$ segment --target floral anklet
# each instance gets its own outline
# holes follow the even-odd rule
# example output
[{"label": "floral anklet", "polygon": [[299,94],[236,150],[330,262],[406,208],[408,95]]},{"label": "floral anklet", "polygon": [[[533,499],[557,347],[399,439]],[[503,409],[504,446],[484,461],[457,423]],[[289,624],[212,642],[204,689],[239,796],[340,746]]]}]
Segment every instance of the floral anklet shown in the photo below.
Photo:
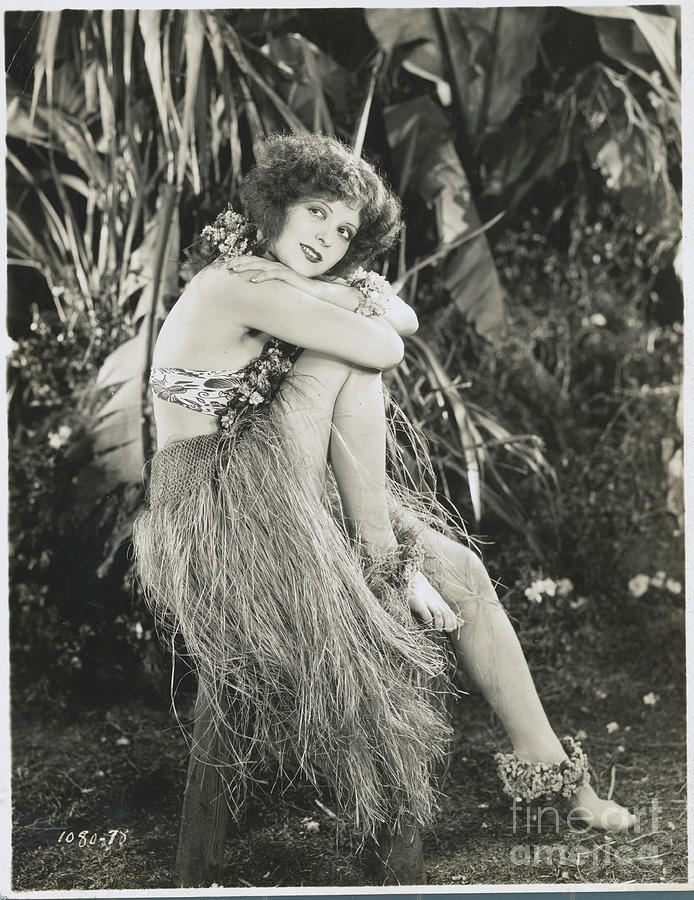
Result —
[{"label": "floral anklet", "polygon": [[495,758],[504,792],[512,797],[526,800],[549,799],[554,796],[561,796],[568,800],[579,787],[589,782],[588,761],[579,742],[568,736],[562,739],[561,743],[569,758],[561,763],[535,763],[522,761],[513,753],[496,753]]}]

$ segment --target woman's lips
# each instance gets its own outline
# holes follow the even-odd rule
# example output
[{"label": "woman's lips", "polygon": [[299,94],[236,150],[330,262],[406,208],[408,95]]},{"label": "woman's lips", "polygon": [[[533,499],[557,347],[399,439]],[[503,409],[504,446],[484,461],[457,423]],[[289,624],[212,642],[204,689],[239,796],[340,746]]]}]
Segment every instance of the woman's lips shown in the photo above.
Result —
[{"label": "woman's lips", "polygon": [[320,253],[315,250],[311,247],[302,243],[301,242],[300,246],[304,254],[309,261],[314,264],[320,263],[323,259]]}]

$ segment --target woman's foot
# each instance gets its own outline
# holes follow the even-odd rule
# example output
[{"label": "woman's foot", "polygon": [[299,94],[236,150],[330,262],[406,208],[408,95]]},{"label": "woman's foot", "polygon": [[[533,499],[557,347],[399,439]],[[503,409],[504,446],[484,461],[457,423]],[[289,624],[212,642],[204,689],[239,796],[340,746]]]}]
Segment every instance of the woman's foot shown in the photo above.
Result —
[{"label": "woman's foot", "polygon": [[608,831],[626,831],[633,827],[636,821],[635,816],[622,806],[613,801],[601,799],[589,784],[585,784],[576,791],[570,801],[572,805],[571,820],[577,819],[596,829]]},{"label": "woman's foot", "polygon": [[[598,830],[611,831],[626,831],[633,827],[637,818],[625,808],[613,801],[601,799],[590,784],[587,782],[577,787],[570,800],[571,808],[567,821],[571,824],[580,821]],[[569,760],[566,751],[557,737],[542,746],[526,747],[516,751],[518,760],[532,767],[538,764],[561,764]],[[587,761],[581,752],[584,761],[582,764],[587,772]]]}]

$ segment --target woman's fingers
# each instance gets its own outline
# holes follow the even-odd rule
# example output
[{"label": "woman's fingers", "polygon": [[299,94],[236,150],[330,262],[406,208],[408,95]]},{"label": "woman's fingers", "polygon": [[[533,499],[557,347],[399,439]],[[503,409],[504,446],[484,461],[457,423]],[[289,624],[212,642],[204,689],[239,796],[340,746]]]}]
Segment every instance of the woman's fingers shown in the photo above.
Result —
[{"label": "woman's fingers", "polygon": [[242,272],[254,270],[265,271],[272,269],[277,270],[287,268],[275,260],[269,260],[251,255],[237,258],[228,263],[228,268],[235,272]]},{"label": "woman's fingers", "polygon": [[276,278],[278,274],[276,270],[266,270],[257,272],[251,276],[250,281],[254,283],[258,283]]}]

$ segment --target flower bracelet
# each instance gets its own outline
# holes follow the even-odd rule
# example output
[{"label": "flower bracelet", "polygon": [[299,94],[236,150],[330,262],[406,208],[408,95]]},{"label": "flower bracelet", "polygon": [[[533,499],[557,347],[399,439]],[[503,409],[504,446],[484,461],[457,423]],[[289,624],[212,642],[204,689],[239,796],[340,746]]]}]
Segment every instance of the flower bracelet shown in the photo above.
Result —
[{"label": "flower bracelet", "polygon": [[362,295],[354,311],[355,313],[368,317],[383,316],[387,310],[389,299],[393,293],[393,289],[385,277],[373,271],[367,271],[360,266],[352,274],[349,280],[350,286],[357,289]]}]

